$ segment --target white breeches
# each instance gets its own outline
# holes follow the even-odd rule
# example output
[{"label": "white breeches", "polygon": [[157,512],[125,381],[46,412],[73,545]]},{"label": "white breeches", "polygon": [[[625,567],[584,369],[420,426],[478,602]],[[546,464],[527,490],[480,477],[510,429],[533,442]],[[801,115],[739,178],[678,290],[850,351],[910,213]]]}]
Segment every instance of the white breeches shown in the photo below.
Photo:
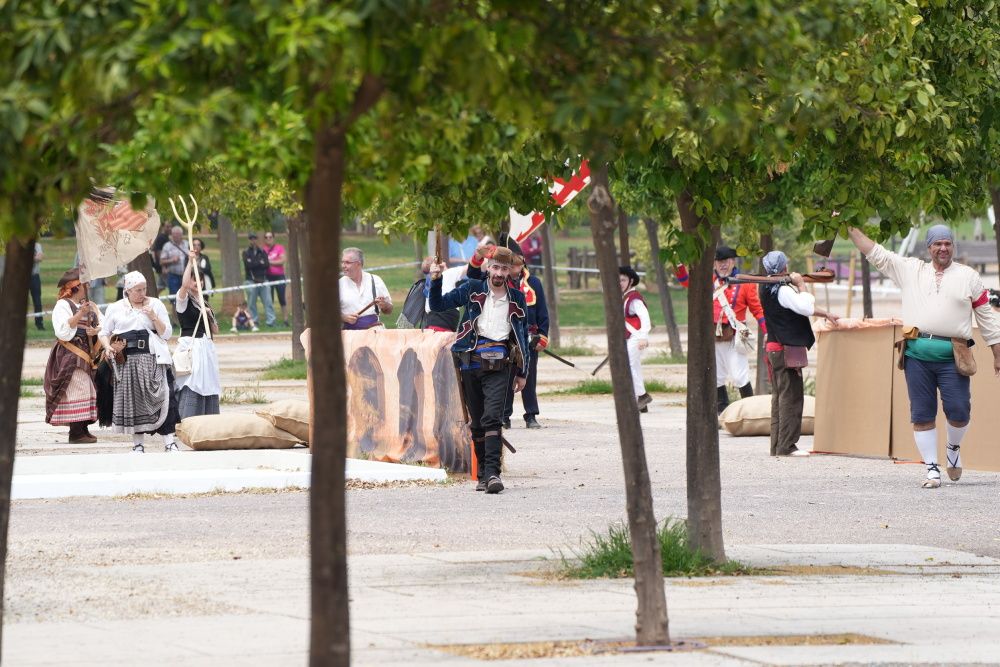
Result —
[{"label": "white breeches", "polygon": [[740,350],[742,346],[735,337],[732,341],[720,342],[715,342],[716,371],[717,387],[725,386],[728,378],[737,387],[742,387],[750,382],[748,357]]},{"label": "white breeches", "polygon": [[638,397],[646,393],[642,372],[641,363],[641,351],[638,346],[639,340],[634,336],[626,341],[630,369],[632,377],[634,394]]}]

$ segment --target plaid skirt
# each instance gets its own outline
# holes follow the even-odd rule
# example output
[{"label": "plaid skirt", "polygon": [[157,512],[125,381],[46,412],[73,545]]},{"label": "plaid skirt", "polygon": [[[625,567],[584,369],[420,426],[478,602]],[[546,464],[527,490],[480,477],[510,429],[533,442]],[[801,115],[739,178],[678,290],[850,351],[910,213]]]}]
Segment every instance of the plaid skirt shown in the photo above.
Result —
[{"label": "plaid skirt", "polygon": [[115,386],[112,428],[113,433],[137,434],[150,433],[168,434],[174,432],[177,419],[177,398],[172,390],[173,382],[172,372],[169,366],[157,364],[155,353],[127,355],[123,364],[112,362],[114,366]]}]

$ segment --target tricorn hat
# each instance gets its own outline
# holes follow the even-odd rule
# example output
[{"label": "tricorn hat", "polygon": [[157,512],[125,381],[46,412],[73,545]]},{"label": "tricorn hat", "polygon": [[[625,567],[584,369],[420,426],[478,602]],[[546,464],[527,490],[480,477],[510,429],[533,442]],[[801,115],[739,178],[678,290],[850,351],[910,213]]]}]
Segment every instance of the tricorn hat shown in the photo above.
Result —
[{"label": "tricorn hat", "polygon": [[719,245],[715,252],[715,261],[721,261],[729,259],[734,259],[738,256],[736,251],[730,247],[725,245]]}]

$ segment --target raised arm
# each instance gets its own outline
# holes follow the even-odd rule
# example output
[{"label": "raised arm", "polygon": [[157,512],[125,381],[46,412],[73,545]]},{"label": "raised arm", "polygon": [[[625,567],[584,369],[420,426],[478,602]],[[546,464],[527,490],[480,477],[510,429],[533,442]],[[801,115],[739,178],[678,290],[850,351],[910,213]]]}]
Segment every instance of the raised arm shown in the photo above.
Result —
[{"label": "raised arm", "polygon": [[866,256],[871,252],[875,245],[875,242],[868,237],[858,228],[850,227],[848,230],[848,236],[861,253]]}]

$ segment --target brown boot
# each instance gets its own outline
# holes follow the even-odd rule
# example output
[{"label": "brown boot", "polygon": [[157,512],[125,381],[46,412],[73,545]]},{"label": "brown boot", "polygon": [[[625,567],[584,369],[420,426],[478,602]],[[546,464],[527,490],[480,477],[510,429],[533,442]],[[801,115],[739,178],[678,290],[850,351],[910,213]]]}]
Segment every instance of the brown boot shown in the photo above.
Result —
[{"label": "brown boot", "polygon": [[83,422],[78,422],[70,424],[68,443],[73,444],[89,444],[96,443],[98,439],[87,432],[87,423]]}]

